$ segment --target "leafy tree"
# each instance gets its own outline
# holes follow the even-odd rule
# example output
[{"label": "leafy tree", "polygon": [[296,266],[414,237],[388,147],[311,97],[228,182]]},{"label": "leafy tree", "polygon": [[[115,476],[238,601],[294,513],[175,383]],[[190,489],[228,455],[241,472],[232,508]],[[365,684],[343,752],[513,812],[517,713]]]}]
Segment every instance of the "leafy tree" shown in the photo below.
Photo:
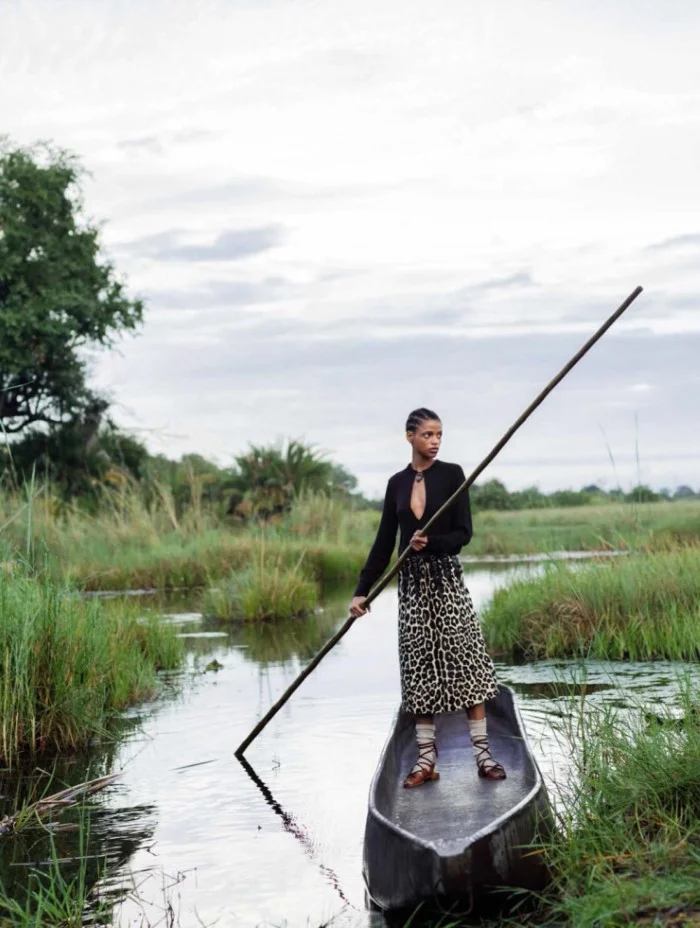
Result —
[{"label": "leafy tree", "polygon": [[60,490],[65,497],[93,495],[97,496],[101,487],[130,477],[138,480],[142,475],[144,464],[148,457],[147,448],[136,439],[119,431],[110,421],[101,425],[101,406],[91,412],[89,409],[83,417],[57,426],[48,431],[30,430],[20,438],[5,447],[5,453],[0,460],[0,473],[15,486],[30,479],[33,474],[48,481]]},{"label": "leafy tree", "polygon": [[298,440],[290,440],[285,443],[266,446],[251,445],[248,452],[235,458],[236,468],[233,480],[234,488],[228,512],[248,517],[267,518],[284,513],[290,506],[295,496],[305,491],[330,493],[339,492],[348,492],[350,487],[356,485],[355,478],[342,467],[327,460],[313,447]]},{"label": "leafy tree", "polygon": [[87,386],[84,348],[111,346],[119,333],[133,329],[142,321],[141,301],[128,299],[112,265],[102,257],[97,227],[85,219],[81,198],[82,172],[75,158],[46,144],[29,149],[10,147],[6,141],[0,147],[0,425],[6,433],[20,432],[36,422],[59,427],[94,413],[100,401]]},{"label": "leafy tree", "polygon": [[496,479],[492,479],[482,484],[473,486],[471,490],[471,500],[473,505],[476,510],[504,510],[512,508],[511,503],[510,495],[504,484],[500,481]]},{"label": "leafy tree", "polygon": [[520,509],[541,508],[549,505],[549,500],[547,496],[540,491],[538,487],[532,486],[524,489],[520,491],[516,491],[509,494],[510,498],[510,503],[509,508]]},{"label": "leafy tree", "polygon": [[659,495],[646,485],[640,485],[633,488],[631,492],[626,497],[628,501],[641,503],[650,502],[654,502],[659,500]]},{"label": "leafy tree", "polygon": [[357,490],[358,482],[357,478],[341,464],[332,463],[330,477],[330,490],[346,495],[354,494]]},{"label": "leafy tree", "polygon": [[585,505],[589,505],[592,501],[592,496],[588,493],[584,491],[568,490],[554,491],[549,497],[549,501],[550,505],[559,507],[572,507]]},{"label": "leafy tree", "polygon": [[673,499],[692,499],[698,496],[692,488],[686,485],[682,485],[677,487],[673,494]]}]

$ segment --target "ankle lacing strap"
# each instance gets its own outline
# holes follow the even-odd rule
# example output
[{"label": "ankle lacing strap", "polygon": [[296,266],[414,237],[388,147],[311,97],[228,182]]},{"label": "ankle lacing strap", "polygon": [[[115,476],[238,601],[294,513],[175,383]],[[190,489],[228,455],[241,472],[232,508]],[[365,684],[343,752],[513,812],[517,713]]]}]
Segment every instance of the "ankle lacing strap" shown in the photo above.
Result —
[{"label": "ankle lacing strap", "polygon": [[435,740],[424,742],[418,742],[419,755],[416,763],[410,772],[411,774],[418,773],[427,773],[431,771],[435,764],[435,760],[437,756],[437,750]]},{"label": "ankle lacing strap", "polygon": [[501,765],[492,757],[489,746],[488,738],[484,737],[472,736],[472,743],[476,751],[476,762],[477,766],[484,769],[488,769],[492,767],[500,767]]}]

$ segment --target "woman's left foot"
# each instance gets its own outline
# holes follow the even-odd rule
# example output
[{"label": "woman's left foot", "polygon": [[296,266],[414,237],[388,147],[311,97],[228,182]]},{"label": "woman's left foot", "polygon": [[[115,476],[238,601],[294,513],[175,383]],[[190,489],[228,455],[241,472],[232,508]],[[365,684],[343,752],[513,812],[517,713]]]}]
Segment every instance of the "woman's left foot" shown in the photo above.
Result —
[{"label": "woman's left foot", "polygon": [[477,768],[479,777],[494,780],[502,780],[506,779],[506,772],[502,765],[495,760],[491,755],[487,738],[472,738],[475,751]]},{"label": "woman's left foot", "polygon": [[479,777],[494,780],[503,780],[507,778],[505,768],[491,757],[491,764],[487,766],[484,764],[477,763],[478,773]]}]

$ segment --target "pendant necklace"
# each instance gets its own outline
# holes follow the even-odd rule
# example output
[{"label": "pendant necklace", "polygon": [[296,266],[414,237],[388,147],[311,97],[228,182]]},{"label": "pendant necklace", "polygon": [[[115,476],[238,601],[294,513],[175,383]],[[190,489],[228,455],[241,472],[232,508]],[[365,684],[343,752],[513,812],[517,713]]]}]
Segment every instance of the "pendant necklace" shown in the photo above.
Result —
[{"label": "pendant necklace", "polygon": [[421,471],[417,471],[415,477],[415,482],[417,483],[421,482],[424,478],[423,479],[423,474]]}]

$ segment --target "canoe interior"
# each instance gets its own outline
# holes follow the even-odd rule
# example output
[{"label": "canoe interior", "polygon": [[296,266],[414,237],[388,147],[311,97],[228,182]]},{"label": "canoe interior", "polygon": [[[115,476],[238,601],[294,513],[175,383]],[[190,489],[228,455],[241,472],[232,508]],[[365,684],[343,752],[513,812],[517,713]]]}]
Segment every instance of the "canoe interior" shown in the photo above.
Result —
[{"label": "canoe interior", "polygon": [[451,856],[461,853],[470,837],[488,827],[527,797],[537,783],[537,774],[523,740],[514,732],[510,716],[498,711],[498,700],[489,703],[488,732],[492,753],[506,769],[507,779],[503,781],[490,781],[478,777],[477,770],[466,718],[463,712],[437,716],[436,721],[439,780],[415,789],[403,789],[403,780],[417,759],[413,720],[409,715],[401,719],[395,747],[398,761],[385,788],[377,791],[377,809],[390,820],[422,842],[431,844],[440,855]]},{"label": "canoe interior", "polygon": [[417,758],[413,716],[399,712],[381,758],[370,792],[364,847],[364,877],[370,899],[383,910],[392,911],[436,900],[475,900],[478,895],[512,895],[512,890],[541,890],[549,878],[541,855],[532,852],[532,844],[551,829],[551,812],[542,778],[530,751],[512,690],[502,686],[497,697],[487,703],[488,735],[493,754],[507,770],[507,780],[499,781],[479,779],[465,712],[436,716],[439,780],[414,789],[403,789],[403,780]]}]

